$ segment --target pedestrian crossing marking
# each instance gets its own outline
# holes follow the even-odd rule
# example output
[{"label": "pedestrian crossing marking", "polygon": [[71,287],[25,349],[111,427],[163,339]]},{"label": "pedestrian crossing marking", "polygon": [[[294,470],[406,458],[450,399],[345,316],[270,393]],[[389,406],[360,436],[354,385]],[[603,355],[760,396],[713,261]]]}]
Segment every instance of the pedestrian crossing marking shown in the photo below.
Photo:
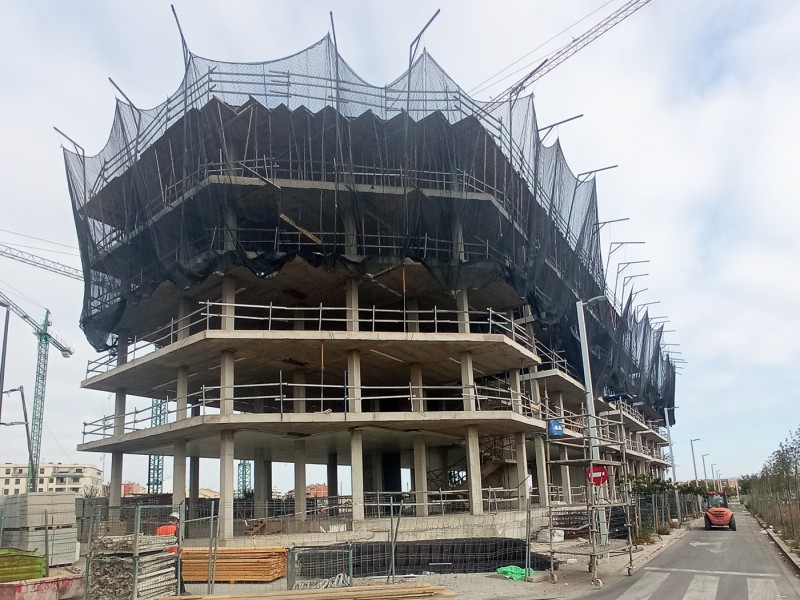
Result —
[{"label": "pedestrian crossing marking", "polygon": [[781,595],[774,580],[768,579],[752,579],[748,578],[747,582],[748,590],[748,600],[781,600]]},{"label": "pedestrian crossing marking", "polygon": [[671,568],[649,567],[644,567],[645,571],[662,572],[671,573],[669,572],[681,573],[688,573],[706,575],[736,575],[748,577],[771,577],[778,578],[782,575],[770,573],[760,573],[732,571],[723,571],[701,570],[693,569]]},{"label": "pedestrian crossing marking", "polygon": [[662,573],[650,572],[644,574],[641,578],[620,596],[616,600],[648,600],[652,595],[660,586],[669,575],[669,573]]},{"label": "pedestrian crossing marking", "polygon": [[[717,590],[719,583],[719,577],[703,575],[694,575],[687,591],[682,600],[710,600],[716,598]],[[775,583],[771,580],[753,580],[756,581],[765,581]]]}]

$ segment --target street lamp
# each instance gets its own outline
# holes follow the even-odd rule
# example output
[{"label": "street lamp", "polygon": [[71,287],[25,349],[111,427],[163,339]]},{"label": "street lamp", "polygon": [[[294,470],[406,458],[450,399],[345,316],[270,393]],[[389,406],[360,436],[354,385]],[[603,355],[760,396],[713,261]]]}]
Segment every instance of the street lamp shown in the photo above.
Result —
[{"label": "street lamp", "polygon": [[711,463],[712,477],[712,482],[713,482],[715,486],[715,491],[716,489],[716,485],[715,470],[716,464]]},{"label": "street lamp", "polygon": [[696,441],[700,441],[700,438],[696,438],[694,439],[690,439],[691,450],[692,454],[694,471],[695,480],[694,481],[696,487],[698,484],[698,479],[696,466],[695,455],[693,446],[693,442]]},{"label": "street lamp", "polygon": [[704,481],[706,488],[707,491],[708,489],[708,483],[707,474],[706,470],[705,457],[710,455],[707,453],[702,455],[702,459],[704,476]]},{"label": "street lamp", "polygon": [[[595,418],[594,395],[590,364],[589,348],[585,318],[585,307],[595,302],[608,299],[605,295],[600,295],[585,301],[578,300],[576,304],[579,332],[582,353],[585,391],[585,404],[587,416],[587,434],[590,452],[590,458],[592,462],[600,460],[598,441],[595,434]],[[599,508],[598,513],[598,528],[600,536],[600,544],[604,546],[607,542],[608,531],[605,516],[605,508]],[[601,486],[600,493],[602,502],[603,489]]]},{"label": "street lamp", "polygon": [[[677,479],[675,467],[675,460],[673,447],[671,437],[671,430],[667,410],[675,410],[676,406],[668,407],[664,406],[664,413],[665,423],[667,430],[671,457],[671,465],[673,481],[673,484],[677,484]],[[675,486],[674,489],[678,518],[679,522],[682,522],[682,517],[678,491],[677,486]]]},{"label": "street lamp", "polygon": [[0,307],[5,307],[5,316],[4,325],[2,346],[0,349],[0,423],[2,420],[2,410],[4,383],[5,367],[7,348],[7,344],[10,313],[10,306],[0,302]]}]

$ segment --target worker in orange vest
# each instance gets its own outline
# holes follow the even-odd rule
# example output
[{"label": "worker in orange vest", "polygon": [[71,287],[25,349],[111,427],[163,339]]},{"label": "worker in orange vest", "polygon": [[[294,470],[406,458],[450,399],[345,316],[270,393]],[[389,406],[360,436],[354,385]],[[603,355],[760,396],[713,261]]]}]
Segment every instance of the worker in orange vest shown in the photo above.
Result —
[{"label": "worker in orange vest", "polygon": [[[173,512],[168,516],[169,523],[158,527],[156,531],[156,536],[167,536],[178,537],[178,533],[179,513]],[[182,568],[179,550],[175,547],[167,550],[167,552],[178,554],[175,567],[176,571],[176,577],[179,583],[179,593],[182,594],[186,593],[185,586],[182,575]]]}]

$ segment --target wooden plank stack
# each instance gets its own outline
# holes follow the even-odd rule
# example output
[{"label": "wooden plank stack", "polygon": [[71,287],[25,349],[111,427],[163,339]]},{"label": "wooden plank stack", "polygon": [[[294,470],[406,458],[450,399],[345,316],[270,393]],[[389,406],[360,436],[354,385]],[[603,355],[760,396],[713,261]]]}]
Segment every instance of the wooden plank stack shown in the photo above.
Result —
[{"label": "wooden plank stack", "polygon": [[134,556],[135,537],[131,535],[124,536],[103,536],[94,541],[91,554],[87,561],[87,597],[93,600],[144,600],[158,598],[167,594],[174,594],[177,589],[177,583],[175,566],[177,554],[164,551],[175,546],[177,539],[172,536],[138,536],[138,556]]},{"label": "wooden plank stack", "polygon": [[[287,549],[283,547],[244,547],[242,548],[218,548],[216,552],[216,560],[215,581],[230,583],[267,583],[286,576],[286,557]],[[209,569],[209,550],[204,548],[184,548],[181,553],[183,578],[185,582],[207,582]]]},{"label": "wooden plank stack", "polygon": [[[369,585],[344,588],[335,588],[311,590],[302,590],[275,592],[262,592],[228,595],[221,594],[207,595],[191,595],[182,597],[188,600],[422,600],[428,598],[445,598],[458,596],[457,594],[443,587],[429,584],[393,584],[391,585]],[[166,596],[160,600],[169,600]]]}]

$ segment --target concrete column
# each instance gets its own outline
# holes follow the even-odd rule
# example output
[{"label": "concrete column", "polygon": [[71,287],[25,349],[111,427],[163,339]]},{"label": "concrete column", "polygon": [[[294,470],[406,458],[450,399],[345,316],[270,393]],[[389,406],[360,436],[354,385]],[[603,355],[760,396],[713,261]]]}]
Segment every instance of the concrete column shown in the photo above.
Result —
[{"label": "concrete column", "polygon": [[413,438],[414,480],[414,489],[416,493],[416,516],[428,516],[427,488],[428,486],[427,473],[427,452],[424,434],[415,434]]},{"label": "concrete column", "polygon": [[375,452],[371,454],[372,461],[371,470],[372,476],[371,491],[378,492],[386,491],[384,487],[384,483],[383,456],[381,452]]},{"label": "concrete column", "polygon": [[197,503],[199,499],[199,474],[200,468],[199,457],[193,456],[189,458],[189,498],[192,503]]},{"label": "concrete column", "polygon": [[422,412],[426,410],[426,405],[425,405],[423,384],[422,365],[418,363],[410,364],[411,394],[412,394],[411,405],[411,410],[415,412]]},{"label": "concrete column", "polygon": [[461,378],[463,402],[463,411],[473,411],[477,410],[474,383],[473,361],[471,352],[463,352],[460,358],[461,370]]},{"label": "concrete column", "polygon": [[[562,484],[564,491],[564,502],[569,504],[572,502],[571,489],[571,475],[570,466],[562,464],[560,467]],[[560,460],[569,460],[568,451],[566,447],[562,446],[560,449]]]},{"label": "concrete column", "polygon": [[[236,208],[233,200],[229,200],[226,204],[224,217],[225,221],[225,229],[223,233],[224,247],[225,251],[234,251],[236,248],[236,241],[238,225],[237,218]],[[227,161],[227,148],[225,148],[226,158]]]},{"label": "concrete column", "polygon": [[[292,371],[292,383],[294,384],[292,388],[293,406],[293,412],[298,413],[306,413],[306,390],[305,386],[306,382],[306,376],[304,372],[300,370]],[[319,394],[322,395],[322,390]]]},{"label": "concrete column", "polygon": [[406,304],[406,331],[409,332],[415,333],[420,331],[419,314],[418,303],[417,298],[408,298]]},{"label": "concrete column", "polygon": [[556,400],[555,398],[556,404],[557,414],[561,416],[565,415],[564,414],[564,410],[563,395],[560,391],[556,393]]},{"label": "concrete column", "polygon": [[358,280],[354,278],[346,279],[345,286],[346,301],[347,323],[347,331],[359,331],[359,307]]},{"label": "concrete column", "polygon": [[477,426],[472,425],[467,426],[466,445],[468,484],[469,495],[471,514],[478,515],[483,514],[482,493],[482,481],[480,460],[479,437]]},{"label": "concrete column", "polygon": [[254,493],[255,517],[263,518],[267,516],[266,505],[266,475],[265,471],[266,463],[264,458],[265,454],[264,447],[254,449],[253,483]]},{"label": "concrete column", "polygon": [[173,451],[173,504],[178,505],[184,503],[186,499],[186,439],[175,441]]},{"label": "concrete column", "polygon": [[224,539],[229,539],[233,537],[234,512],[234,492],[235,478],[234,455],[234,432],[230,430],[223,430],[220,434],[220,457],[219,461],[220,473],[219,538]]},{"label": "concrete column", "polygon": [[268,459],[265,463],[265,472],[266,494],[267,502],[270,503],[273,501],[273,480],[272,461]]},{"label": "concrete column", "polygon": [[339,497],[338,465],[338,457],[336,453],[331,453],[328,455],[327,470],[327,480],[328,496]]},{"label": "concrete column", "polygon": [[298,520],[305,520],[307,507],[306,504],[306,448],[304,439],[297,439],[294,444],[294,473],[295,483],[294,487],[295,501],[295,518]]},{"label": "concrete column", "polygon": [[361,368],[360,357],[360,351],[356,350],[350,350],[347,355],[348,365],[348,384],[347,388],[348,396],[348,412],[354,413],[358,413],[362,412]]},{"label": "concrete column", "polygon": [[189,372],[188,367],[183,366],[178,368],[176,382],[176,420],[181,420],[187,418],[188,379]]},{"label": "concrete column", "polygon": [[229,275],[224,275],[222,282],[222,295],[221,300],[222,304],[221,311],[222,318],[221,323],[221,328],[225,330],[231,330],[235,329],[235,314],[236,288],[236,283],[233,277]]},{"label": "concrete column", "polygon": [[515,434],[515,443],[516,465],[515,476],[518,493],[518,509],[524,511],[527,507],[528,489],[529,485],[527,455],[526,438],[524,432],[519,432]]},{"label": "concrete column", "polygon": [[109,494],[109,507],[118,507],[121,505],[122,491],[122,478],[123,456],[123,452],[113,452],[112,455]]},{"label": "concrete column", "polygon": [[512,369],[510,372],[510,380],[509,382],[512,395],[512,406],[513,412],[520,414],[524,414],[523,405],[521,378],[520,369]]},{"label": "concrete column", "polygon": [[363,446],[362,434],[361,430],[353,429],[350,434],[351,475],[352,495],[352,513],[354,521],[363,521],[365,516],[364,505]]},{"label": "concrete column", "polygon": [[235,372],[234,351],[230,350],[224,350],[221,355],[220,384],[220,414],[231,415],[234,411],[234,390]]},{"label": "concrete column", "polygon": [[[123,460],[124,454],[120,452],[112,452],[112,460],[109,495],[109,506],[116,507],[121,506],[123,475]],[[115,394],[114,436],[121,436],[125,433],[124,428],[126,408],[126,389],[118,389]],[[129,332],[121,329],[118,333],[117,346],[117,366],[122,366],[128,362],[128,346]]]},{"label": "concrete column", "polygon": [[176,341],[181,341],[187,338],[190,333],[190,320],[189,315],[191,312],[191,301],[188,297],[180,296],[178,303],[178,318],[176,324]]},{"label": "concrete column", "polygon": [[456,295],[458,318],[458,325],[459,333],[464,334],[470,333],[469,304],[467,290],[459,290]]},{"label": "concrete column", "polygon": [[536,470],[537,483],[540,499],[540,504],[543,508],[549,506],[550,501],[549,494],[549,484],[546,460],[545,442],[543,436],[537,435],[534,439],[534,454]]}]

